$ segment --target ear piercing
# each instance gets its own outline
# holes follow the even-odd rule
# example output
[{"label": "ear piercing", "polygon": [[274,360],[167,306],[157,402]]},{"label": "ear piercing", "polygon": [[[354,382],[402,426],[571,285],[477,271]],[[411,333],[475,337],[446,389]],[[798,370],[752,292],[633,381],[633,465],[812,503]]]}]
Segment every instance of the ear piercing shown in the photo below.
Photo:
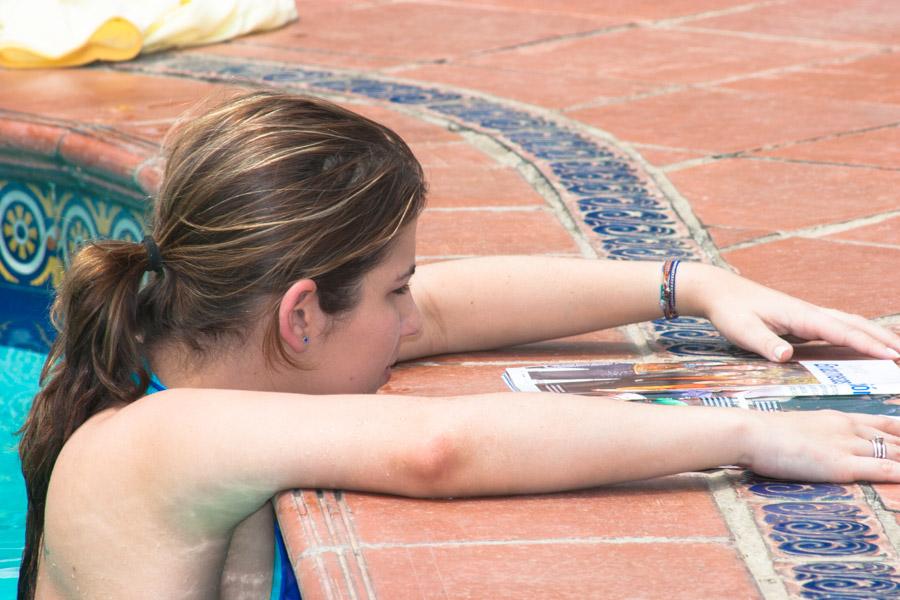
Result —
[{"label": "ear piercing", "polygon": [[309,344],[309,338],[308,336],[304,336],[303,339],[303,343],[305,344]]}]

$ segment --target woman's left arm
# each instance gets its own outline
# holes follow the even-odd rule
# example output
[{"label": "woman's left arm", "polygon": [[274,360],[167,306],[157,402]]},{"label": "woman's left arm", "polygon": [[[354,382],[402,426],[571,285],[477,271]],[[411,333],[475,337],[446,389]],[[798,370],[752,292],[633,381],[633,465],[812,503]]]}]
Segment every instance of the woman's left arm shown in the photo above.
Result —
[{"label": "woman's left arm", "polygon": [[[660,318],[659,294],[661,262],[595,260],[543,257],[508,256],[467,259],[429,264],[419,268],[411,283],[412,293],[423,315],[422,333],[401,346],[401,360],[451,352],[474,351],[544,340]],[[873,357],[896,360],[900,354],[900,337],[861,317],[813,305],[711,265],[683,262],[677,271],[676,305],[679,315],[706,317],[732,342],[772,360],[783,361],[792,357],[792,346],[779,336],[792,336],[806,340],[824,340],[836,345],[848,346]]]}]

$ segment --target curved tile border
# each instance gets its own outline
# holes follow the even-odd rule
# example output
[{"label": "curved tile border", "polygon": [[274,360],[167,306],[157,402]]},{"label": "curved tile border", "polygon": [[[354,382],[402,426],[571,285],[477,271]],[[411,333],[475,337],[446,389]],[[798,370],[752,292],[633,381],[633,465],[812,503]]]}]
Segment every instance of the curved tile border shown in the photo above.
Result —
[{"label": "curved tile border", "polygon": [[900,598],[900,580],[892,565],[898,564],[898,557],[879,518],[869,506],[859,486],[854,484],[800,483],[765,479],[746,473],[737,485],[739,494],[748,505],[766,541],[776,570],[787,583],[792,597],[817,599]]},{"label": "curved tile border", "polygon": [[33,115],[0,110],[0,163],[8,171],[13,168],[26,171],[47,170],[56,178],[67,173],[73,182],[81,183],[99,180],[102,187],[115,190],[120,196],[131,199],[135,205],[143,204],[147,197],[155,191],[159,167],[156,161],[158,150],[155,144],[107,131],[101,131],[69,122],[48,119]]},{"label": "curved tile border", "polygon": [[[107,68],[252,86],[273,86],[306,92],[360,96],[413,108],[441,122],[485,133],[533,164],[550,184],[573,216],[584,236],[600,256],[620,260],[659,260],[668,256],[701,261],[705,255],[667,199],[637,163],[611,142],[583,132],[576,123],[526,110],[472,94],[330,70],[315,69],[264,61],[178,53],[151,55],[140,60]],[[693,318],[683,318],[653,321],[654,345],[675,355],[748,356],[721,337],[707,321]]]}]

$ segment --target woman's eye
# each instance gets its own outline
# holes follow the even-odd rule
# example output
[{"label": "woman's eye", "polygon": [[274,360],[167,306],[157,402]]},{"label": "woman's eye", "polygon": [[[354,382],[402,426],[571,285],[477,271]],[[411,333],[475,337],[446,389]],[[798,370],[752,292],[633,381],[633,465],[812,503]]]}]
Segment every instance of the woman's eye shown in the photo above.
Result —
[{"label": "woman's eye", "polygon": [[399,295],[403,295],[409,292],[410,288],[409,284],[406,284],[401,287],[393,291],[394,294]]}]

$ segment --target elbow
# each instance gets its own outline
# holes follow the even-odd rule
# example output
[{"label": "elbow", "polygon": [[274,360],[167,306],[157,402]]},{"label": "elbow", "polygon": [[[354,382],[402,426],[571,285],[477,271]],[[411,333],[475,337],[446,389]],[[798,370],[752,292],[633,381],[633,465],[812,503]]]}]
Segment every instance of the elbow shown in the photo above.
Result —
[{"label": "elbow", "polygon": [[412,497],[424,498],[447,497],[464,493],[464,467],[466,463],[463,444],[458,436],[446,431],[427,436],[424,441],[407,450],[400,459],[403,484],[403,494]]}]

